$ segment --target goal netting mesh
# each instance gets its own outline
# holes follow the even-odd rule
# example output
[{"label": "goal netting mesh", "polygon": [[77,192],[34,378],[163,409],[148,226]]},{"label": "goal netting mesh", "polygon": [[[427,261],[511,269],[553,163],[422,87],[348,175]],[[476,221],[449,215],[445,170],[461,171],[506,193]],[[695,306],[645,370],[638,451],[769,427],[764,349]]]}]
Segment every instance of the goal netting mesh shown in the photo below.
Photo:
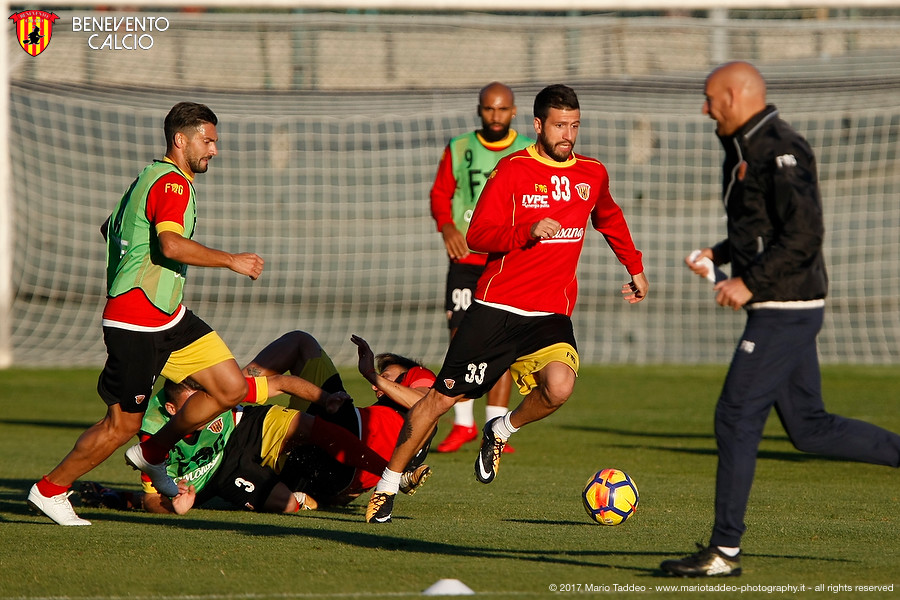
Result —
[{"label": "goal netting mesh", "polygon": [[[190,268],[184,303],[220,332],[241,362],[284,331],[300,328],[312,332],[341,365],[356,362],[350,334],[362,334],[377,351],[392,350],[439,365],[449,340],[442,306],[447,259],[429,212],[428,195],[442,148],[450,137],[477,127],[476,90],[493,79],[513,85],[520,108],[514,127],[530,135],[533,94],[549,82],[575,86],[583,106],[578,152],[600,158],[609,167],[613,195],[622,206],[645,260],[652,296],[638,306],[624,304],[618,290],[628,277],[600,236],[589,231],[580,270],[580,293],[574,321],[584,363],[724,363],[729,359],[744,317],[715,306],[711,289],[681,264],[686,253],[724,237],[720,188],[721,150],[701,109],[703,80],[710,67],[730,58],[752,59],[770,80],[770,98],[817,152],[826,218],[826,258],[832,283],[819,348],[825,362],[886,364],[900,361],[900,168],[898,144],[900,133],[900,15],[893,13],[746,14],[720,22],[694,16],[347,14],[315,12],[161,12],[148,9],[138,13],[59,11],[50,46],[34,58],[10,42],[9,151],[11,166],[12,302],[6,319],[15,366],[100,365],[105,357],[99,322],[104,299],[104,248],[98,228],[142,166],[163,154],[162,119],[171,106],[182,99],[206,103],[219,115],[220,154],[196,181],[199,211],[197,241],[231,251],[254,251],[266,259],[266,270],[256,283],[226,270]],[[151,50],[122,50],[127,24],[114,31],[74,31],[75,18],[166,17],[166,31],[154,31]]]}]

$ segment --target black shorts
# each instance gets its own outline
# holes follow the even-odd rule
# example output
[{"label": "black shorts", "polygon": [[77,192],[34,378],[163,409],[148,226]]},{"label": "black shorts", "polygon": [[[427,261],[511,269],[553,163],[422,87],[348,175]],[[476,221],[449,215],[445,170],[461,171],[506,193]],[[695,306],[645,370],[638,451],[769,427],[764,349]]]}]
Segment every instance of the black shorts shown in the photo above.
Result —
[{"label": "black shorts", "polygon": [[494,385],[519,358],[560,343],[576,348],[572,321],[567,315],[555,314],[544,316],[524,316],[474,302],[466,313],[466,317],[450,344],[446,357],[433,387],[437,392],[449,396],[463,395],[468,398],[477,398],[488,392]]},{"label": "black shorts", "polygon": [[304,445],[293,448],[289,454],[280,474],[280,480],[293,491],[301,491],[309,494],[322,506],[335,503],[335,499],[348,489],[352,483],[355,475],[355,468],[338,462],[324,450],[318,447],[310,445]]},{"label": "black shorts", "polygon": [[451,262],[448,269],[446,283],[445,304],[448,320],[448,327],[452,330],[458,329],[467,309],[472,303],[479,278],[486,268],[482,265],[462,264]]},{"label": "black shorts", "polygon": [[[280,480],[292,490],[306,492],[323,505],[331,504],[334,498],[347,489],[353,481],[356,471],[353,466],[342,464],[321,448],[311,445],[301,445],[293,448],[289,453],[279,476]],[[327,413],[321,405],[311,404],[306,412],[326,421],[344,428],[356,437],[360,437],[361,427],[359,414],[353,402],[345,402],[335,414]]]},{"label": "black shorts", "polygon": [[184,315],[176,325],[166,330],[155,332],[139,332],[113,327],[103,327],[104,342],[107,348],[107,360],[98,380],[98,393],[108,406],[119,404],[123,412],[138,413],[146,411],[146,404],[152,394],[155,381],[165,366],[172,352],[182,349],[213,331],[211,327],[187,309]]},{"label": "black shorts", "polygon": [[212,478],[197,496],[197,504],[201,504],[216,496],[220,497],[234,505],[249,510],[261,510],[273,489],[279,482],[279,477],[274,470],[261,464],[261,443],[263,426],[267,413],[273,406],[247,406],[243,408],[240,421],[232,433],[224,449],[222,463]]}]

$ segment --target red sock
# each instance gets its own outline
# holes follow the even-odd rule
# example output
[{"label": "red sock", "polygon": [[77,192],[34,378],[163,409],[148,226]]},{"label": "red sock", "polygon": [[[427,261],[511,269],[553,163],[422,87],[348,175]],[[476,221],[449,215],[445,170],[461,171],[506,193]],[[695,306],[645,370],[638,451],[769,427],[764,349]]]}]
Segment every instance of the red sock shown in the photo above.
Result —
[{"label": "red sock", "polygon": [[387,465],[387,460],[381,456],[344,428],[316,417],[312,427],[310,439],[312,444],[323,449],[339,462],[364,470],[377,475],[381,474]]},{"label": "red sock", "polygon": [[148,462],[152,464],[159,464],[165,462],[169,448],[164,447],[157,442],[154,437],[151,437],[140,444],[144,458]]},{"label": "red sock", "polygon": [[37,483],[38,491],[45,497],[52,497],[67,492],[71,487],[71,485],[62,486],[57,484],[55,484],[48,480],[46,475]]}]

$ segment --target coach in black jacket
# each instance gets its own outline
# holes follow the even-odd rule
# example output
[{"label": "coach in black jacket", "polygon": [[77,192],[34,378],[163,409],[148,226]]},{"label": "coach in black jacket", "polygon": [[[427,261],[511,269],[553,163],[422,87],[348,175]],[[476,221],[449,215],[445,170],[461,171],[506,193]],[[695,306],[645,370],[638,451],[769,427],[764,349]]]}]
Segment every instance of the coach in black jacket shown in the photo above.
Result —
[{"label": "coach in black jacket", "polygon": [[[726,239],[699,254],[717,264],[732,263],[731,277],[715,285],[717,304],[747,311],[747,323],[731,363],[714,415],[718,457],[714,526],[709,546],[683,559],[663,561],[662,570],[682,576],[740,575],[740,539],[745,530],[744,516],[754,474],[758,447],[768,415],[773,405],[794,446],[800,450],[869,463],[900,466],[900,436],[871,424],[827,413],[822,398],[816,339],[823,321],[827,277],[822,251],[824,229],[815,158],[806,140],[779,117],[776,107],[766,104],[766,84],[759,72],[749,63],[731,62],[716,69],[706,78],[704,112],[717,122],[716,132],[725,150],[723,196],[728,222]],[[707,268],[690,257],[685,262],[697,274],[706,275]]]}]

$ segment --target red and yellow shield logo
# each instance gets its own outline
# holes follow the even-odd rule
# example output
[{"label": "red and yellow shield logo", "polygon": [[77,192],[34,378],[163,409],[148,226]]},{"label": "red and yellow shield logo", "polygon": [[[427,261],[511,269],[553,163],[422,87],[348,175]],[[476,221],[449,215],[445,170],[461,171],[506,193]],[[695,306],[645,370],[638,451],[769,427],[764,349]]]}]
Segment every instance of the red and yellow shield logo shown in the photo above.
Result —
[{"label": "red and yellow shield logo", "polygon": [[49,44],[52,34],[53,23],[60,17],[56,14],[40,10],[28,10],[13,14],[10,18],[15,24],[17,40],[25,52],[32,56],[36,56],[43,52]]}]

